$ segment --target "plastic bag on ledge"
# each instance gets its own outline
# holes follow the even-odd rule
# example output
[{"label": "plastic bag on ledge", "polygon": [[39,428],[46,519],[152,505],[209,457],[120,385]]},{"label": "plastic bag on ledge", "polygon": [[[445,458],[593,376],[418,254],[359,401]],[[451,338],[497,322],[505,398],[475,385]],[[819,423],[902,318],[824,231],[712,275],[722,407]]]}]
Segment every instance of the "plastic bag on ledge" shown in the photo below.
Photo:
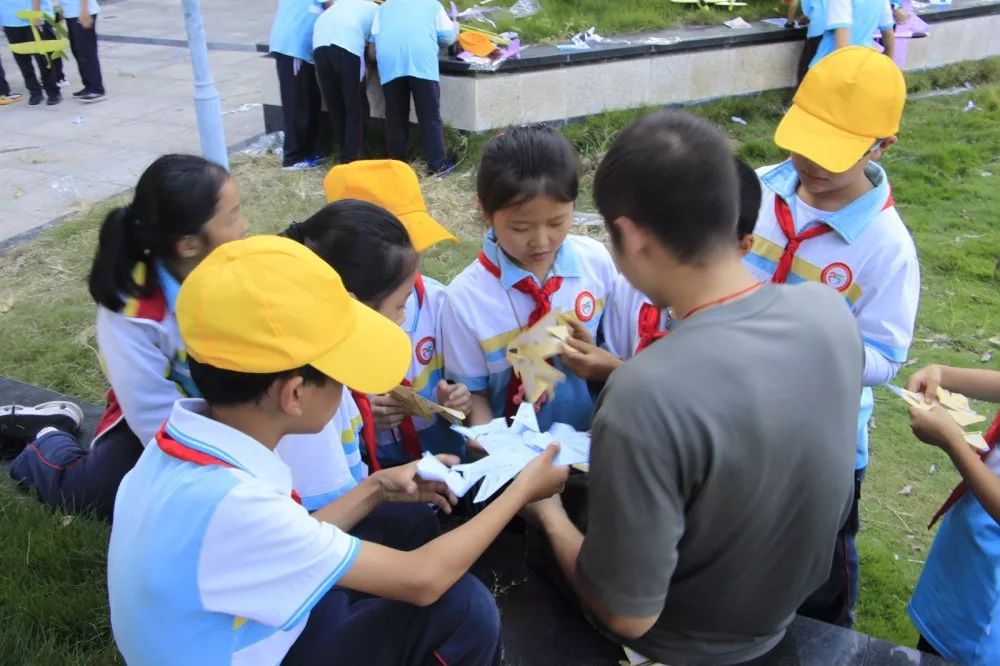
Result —
[{"label": "plastic bag on ledge", "polygon": [[540,12],[541,10],[538,0],[517,0],[517,2],[511,7],[509,11],[514,18],[526,18],[531,16]]}]

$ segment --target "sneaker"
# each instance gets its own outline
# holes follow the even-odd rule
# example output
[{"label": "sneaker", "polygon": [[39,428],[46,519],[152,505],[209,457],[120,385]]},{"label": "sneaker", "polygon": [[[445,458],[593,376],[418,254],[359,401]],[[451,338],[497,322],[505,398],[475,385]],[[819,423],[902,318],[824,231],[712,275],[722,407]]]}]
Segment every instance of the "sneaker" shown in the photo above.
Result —
[{"label": "sneaker", "polygon": [[78,432],[83,421],[84,414],[78,405],[64,401],[50,401],[30,407],[18,405],[11,405],[0,407],[0,460],[8,460],[14,457],[30,443],[35,440],[39,432],[46,428],[54,428],[72,435]]},{"label": "sneaker", "polygon": [[322,166],[322,160],[318,159],[308,159],[281,168],[285,171],[298,171],[315,169]]},{"label": "sneaker", "polygon": [[456,162],[449,160],[439,168],[431,171],[431,175],[441,179],[445,178],[455,170],[457,166]]},{"label": "sneaker", "polygon": [[29,105],[35,106],[41,104],[44,98],[40,92],[36,94],[31,94],[29,100]]},{"label": "sneaker", "polygon": [[50,106],[58,105],[62,100],[61,94],[55,94],[49,96],[46,104]]},{"label": "sneaker", "polygon": [[6,95],[0,96],[0,106],[9,105],[20,101],[24,99],[23,95],[19,93],[10,93]]},{"label": "sneaker", "polygon": [[81,97],[89,92],[88,89],[85,88],[80,90],[73,93],[72,94],[73,97]]},{"label": "sneaker", "polygon": [[87,92],[78,98],[85,103],[91,103],[99,101],[105,99],[105,94],[97,92]]},{"label": "sneaker", "polygon": [[57,82],[57,86],[61,88],[68,87],[69,83],[68,78],[64,77]]}]

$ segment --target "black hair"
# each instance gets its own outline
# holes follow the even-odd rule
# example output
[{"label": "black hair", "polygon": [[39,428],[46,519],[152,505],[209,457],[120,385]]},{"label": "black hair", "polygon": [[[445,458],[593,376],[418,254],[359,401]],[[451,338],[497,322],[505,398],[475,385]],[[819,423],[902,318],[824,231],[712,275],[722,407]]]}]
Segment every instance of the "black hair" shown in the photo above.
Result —
[{"label": "black hair", "polygon": [[597,208],[607,223],[613,244],[620,242],[620,232],[613,222],[623,216],[649,230],[684,263],[696,263],[719,247],[732,247],[737,222],[739,183],[734,159],[724,134],[708,122],[682,112],[658,112],[636,121],[619,135],[597,169],[594,182],[594,196]]},{"label": "black hair", "polygon": [[286,371],[275,373],[248,373],[221,369],[208,364],[198,362],[189,356],[188,364],[192,379],[206,401],[212,405],[229,406],[252,403],[259,404],[275,381],[301,376],[305,384],[322,387],[330,380],[327,376],[309,365]]},{"label": "black hair", "polygon": [[362,302],[374,307],[403,284],[416,270],[419,259],[406,230],[398,219],[385,209],[365,201],[345,199],[327,205],[303,222],[291,224],[281,235],[306,245],[339,273],[346,289]]},{"label": "black hair", "polygon": [[[230,176],[224,168],[201,157],[190,155],[168,154],[158,158],[140,175],[131,204],[111,210],[101,225],[97,249],[88,280],[90,294],[97,303],[117,313],[124,307],[123,295],[137,297],[151,295],[156,285],[156,276],[152,266],[156,259],[171,259],[175,257],[177,242],[185,236],[200,233],[204,224],[214,216],[222,187]],[[146,280],[140,286],[133,277],[133,271],[138,263],[146,264]]]},{"label": "black hair", "polygon": [[477,176],[477,193],[485,215],[489,217],[499,210],[520,204],[538,196],[545,196],[562,203],[575,202],[579,191],[579,160],[575,151],[565,137],[556,129],[542,125],[531,125],[509,129],[490,140],[484,148]]},{"label": "black hair", "polygon": [[740,159],[735,158],[739,183],[739,210],[737,226],[737,241],[754,232],[761,204],[762,191],[759,179],[754,169]]}]

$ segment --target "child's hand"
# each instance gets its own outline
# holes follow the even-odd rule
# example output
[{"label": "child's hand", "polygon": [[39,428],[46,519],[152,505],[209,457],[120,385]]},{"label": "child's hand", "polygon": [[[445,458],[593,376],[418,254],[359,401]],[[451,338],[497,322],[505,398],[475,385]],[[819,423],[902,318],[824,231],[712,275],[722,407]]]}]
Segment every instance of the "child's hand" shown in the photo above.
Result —
[{"label": "child's hand", "polygon": [[568,369],[578,376],[586,380],[601,381],[606,381],[613,371],[622,364],[621,360],[608,352],[590,343],[571,338],[565,344],[561,360]]},{"label": "child's hand", "polygon": [[472,395],[467,386],[461,383],[450,384],[442,379],[437,386],[437,396],[439,404],[445,407],[456,410],[468,415],[471,410]]},{"label": "child's hand", "polygon": [[958,442],[964,443],[964,434],[961,428],[942,406],[937,405],[929,410],[910,407],[910,419],[912,431],[917,438],[924,442],[941,448],[947,451]]},{"label": "child's hand", "polygon": [[925,401],[929,404],[933,402],[936,398],[937,389],[941,386],[942,378],[942,369],[940,365],[934,364],[921,369],[909,378],[906,384],[907,390],[924,395]]},{"label": "child's hand", "polygon": [[93,20],[91,15],[86,13],[81,13],[78,19],[80,27],[86,30],[91,30],[93,26]]},{"label": "child's hand", "polygon": [[[379,484],[383,501],[390,502],[409,502],[432,503],[446,513],[451,513],[451,507],[457,503],[457,498],[449,491],[444,483],[423,480],[417,477],[417,460],[406,465],[379,470],[371,475]],[[435,457],[449,467],[459,463],[460,459],[456,456],[442,454]]]},{"label": "child's hand", "polygon": [[581,342],[592,345],[594,344],[594,340],[588,328],[581,322],[574,317],[568,318],[566,323],[570,327],[572,338]]},{"label": "child's hand", "polygon": [[371,397],[372,410],[375,423],[376,429],[381,431],[390,430],[399,426],[408,415],[396,400],[387,395],[377,395]]},{"label": "child's hand", "polygon": [[518,475],[512,485],[524,489],[527,499],[526,504],[549,497],[562,491],[569,474],[569,467],[563,466],[555,467],[553,461],[559,450],[559,444],[553,443],[548,446],[545,451],[530,461]]}]

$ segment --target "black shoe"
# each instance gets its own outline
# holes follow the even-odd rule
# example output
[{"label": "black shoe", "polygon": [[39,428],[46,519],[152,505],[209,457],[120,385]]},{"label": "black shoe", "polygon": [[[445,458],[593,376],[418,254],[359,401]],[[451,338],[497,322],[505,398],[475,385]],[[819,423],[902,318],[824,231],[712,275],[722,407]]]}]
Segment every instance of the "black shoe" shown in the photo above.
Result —
[{"label": "black shoe", "polygon": [[87,103],[91,103],[99,101],[105,98],[104,93],[94,92],[87,92],[79,97],[80,101]]},{"label": "black shoe", "polygon": [[49,106],[53,106],[59,104],[62,100],[61,94],[57,93],[48,97],[47,104]]},{"label": "black shoe", "polygon": [[81,97],[88,93],[89,91],[85,88],[80,90],[73,93],[72,94],[73,97]]},{"label": "black shoe", "polygon": [[44,98],[41,93],[32,93],[29,98],[29,105],[35,106],[41,104]]},{"label": "black shoe", "polygon": [[63,401],[52,401],[29,407],[14,405],[0,407],[0,460],[8,460],[13,458],[30,443],[35,440],[40,430],[48,427],[55,428],[72,435],[77,433],[83,420],[82,410],[75,404]]}]

